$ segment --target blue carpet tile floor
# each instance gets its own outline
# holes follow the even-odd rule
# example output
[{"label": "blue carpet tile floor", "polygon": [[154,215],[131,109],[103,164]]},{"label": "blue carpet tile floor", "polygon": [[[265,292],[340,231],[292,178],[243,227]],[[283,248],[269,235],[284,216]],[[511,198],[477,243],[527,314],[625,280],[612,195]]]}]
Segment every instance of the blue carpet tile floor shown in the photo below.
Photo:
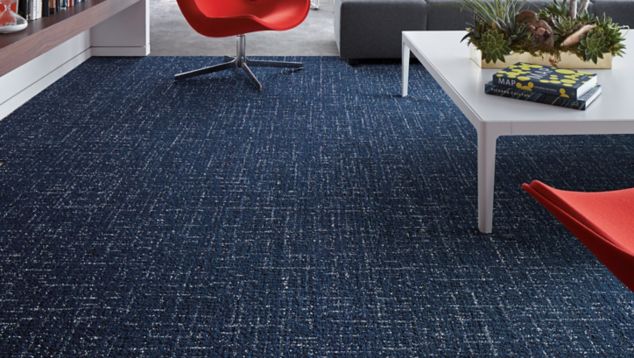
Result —
[{"label": "blue carpet tile floor", "polygon": [[300,58],[306,66],[303,72],[284,73],[276,69],[255,69],[266,88],[259,94],[242,74],[227,72],[174,83],[174,73],[203,66],[220,59],[152,57],[140,59],[92,58],[0,123],[0,156],[8,161],[0,171],[0,356],[335,356],[611,356],[634,356],[634,297],[573,237],[520,189],[520,184],[536,177],[561,188],[596,190],[634,186],[634,136],[502,137],[498,146],[494,234],[482,235],[476,230],[476,136],[473,128],[420,64],[411,69],[410,98],[400,98],[400,66],[392,63],[351,67],[337,58]]}]

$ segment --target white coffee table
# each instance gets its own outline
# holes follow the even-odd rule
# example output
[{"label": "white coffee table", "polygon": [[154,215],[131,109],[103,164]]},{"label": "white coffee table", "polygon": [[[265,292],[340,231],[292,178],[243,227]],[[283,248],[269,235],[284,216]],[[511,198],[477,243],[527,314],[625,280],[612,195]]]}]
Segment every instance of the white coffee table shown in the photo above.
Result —
[{"label": "white coffee table", "polygon": [[468,47],[465,42],[459,42],[466,32],[460,31],[403,31],[402,36],[402,96],[408,96],[408,83],[410,51],[414,54],[476,129],[478,153],[477,157],[478,193],[478,225],[481,232],[492,233],[496,143],[497,137],[512,135],[562,135],[585,134],[634,134],[634,49],[634,37],[631,32],[627,35],[627,53],[625,57],[614,59],[612,70],[596,70],[603,93],[586,111],[582,111],[516,100],[484,94],[484,84],[490,80],[494,70],[483,70],[470,60]]}]

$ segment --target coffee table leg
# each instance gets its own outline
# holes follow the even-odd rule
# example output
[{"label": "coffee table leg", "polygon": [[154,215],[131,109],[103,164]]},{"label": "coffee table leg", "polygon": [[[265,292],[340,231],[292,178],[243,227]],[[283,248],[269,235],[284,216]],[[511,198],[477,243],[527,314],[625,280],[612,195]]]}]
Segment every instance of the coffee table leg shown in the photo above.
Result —
[{"label": "coffee table leg", "polygon": [[482,129],[478,131],[478,223],[480,232],[488,234],[492,232],[493,216],[494,189],[496,145],[497,136]]},{"label": "coffee table leg", "polygon": [[402,46],[402,97],[406,97],[408,94],[408,82],[409,75],[410,53],[410,49],[403,41]]}]

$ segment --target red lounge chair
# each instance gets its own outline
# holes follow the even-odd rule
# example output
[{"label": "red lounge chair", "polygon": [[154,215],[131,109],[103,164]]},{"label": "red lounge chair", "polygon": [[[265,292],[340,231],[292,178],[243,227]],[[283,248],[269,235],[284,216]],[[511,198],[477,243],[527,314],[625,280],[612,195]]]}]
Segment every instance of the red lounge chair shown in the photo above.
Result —
[{"label": "red lounge chair", "polygon": [[232,68],[242,68],[259,90],[263,87],[251,70],[249,66],[272,67],[283,67],[301,69],[303,64],[295,62],[247,60],[245,33],[270,30],[280,31],[290,29],[297,26],[303,22],[308,13],[311,0],[176,0],[185,18],[192,28],[201,34],[208,37],[217,37],[238,36],[236,57],[229,58],[227,62],[175,75],[176,79],[182,79]]},{"label": "red lounge chair", "polygon": [[634,291],[634,188],[628,189],[604,192],[577,192],[560,190],[550,187],[539,181],[534,181],[529,184],[523,184],[522,188],[530,194],[548,210],[574,235],[620,280],[631,290]]}]

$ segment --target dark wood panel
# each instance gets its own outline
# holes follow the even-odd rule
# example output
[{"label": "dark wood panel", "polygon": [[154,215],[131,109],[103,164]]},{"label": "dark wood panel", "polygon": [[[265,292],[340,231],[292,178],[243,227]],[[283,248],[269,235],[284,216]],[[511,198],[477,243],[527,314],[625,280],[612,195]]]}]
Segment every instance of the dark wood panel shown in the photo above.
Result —
[{"label": "dark wood panel", "polygon": [[0,76],[5,74],[51,49],[72,37],[96,25],[141,0],[85,0],[84,2],[54,15],[29,22],[28,28],[21,32],[10,34],[0,35]]}]

